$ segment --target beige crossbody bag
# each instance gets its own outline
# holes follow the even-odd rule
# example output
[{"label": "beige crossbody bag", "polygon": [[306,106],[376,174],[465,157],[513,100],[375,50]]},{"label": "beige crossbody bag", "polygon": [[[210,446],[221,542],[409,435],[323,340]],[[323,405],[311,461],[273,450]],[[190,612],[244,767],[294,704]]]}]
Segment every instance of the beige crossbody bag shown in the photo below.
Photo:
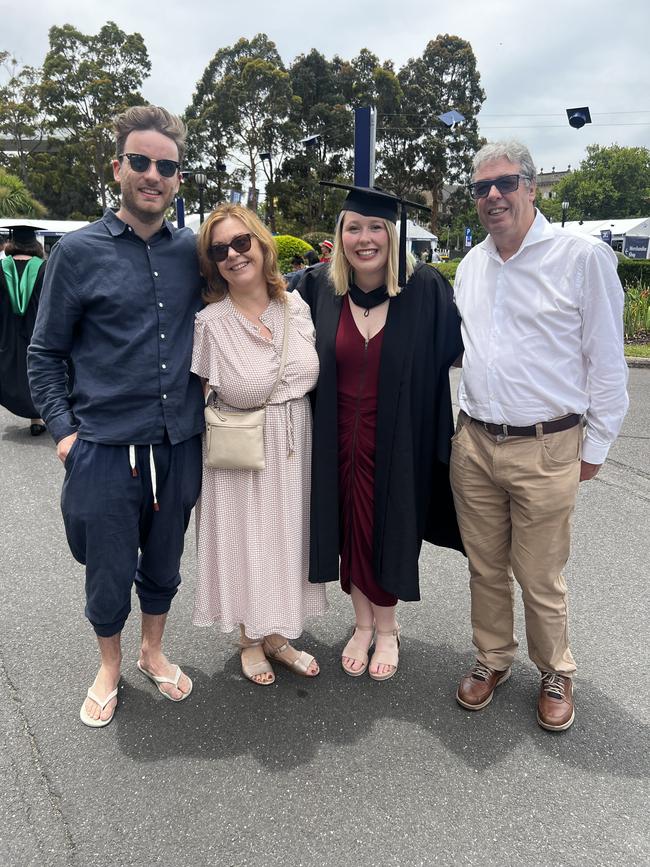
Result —
[{"label": "beige crossbody bag", "polygon": [[261,470],[265,469],[264,440],[264,428],[266,407],[269,403],[283,375],[287,355],[289,322],[289,299],[285,299],[283,342],[280,365],[275,383],[267,399],[262,407],[243,411],[225,411],[215,402],[218,398],[212,389],[208,396],[205,407],[206,441],[205,466],[209,468],[230,469]]}]

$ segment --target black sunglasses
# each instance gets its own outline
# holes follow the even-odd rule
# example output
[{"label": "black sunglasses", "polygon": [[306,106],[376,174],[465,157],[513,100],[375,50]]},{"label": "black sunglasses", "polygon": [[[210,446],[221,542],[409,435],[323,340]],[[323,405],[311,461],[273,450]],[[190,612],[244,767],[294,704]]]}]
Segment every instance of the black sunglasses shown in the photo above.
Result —
[{"label": "black sunglasses", "polygon": [[252,235],[249,233],[235,235],[229,243],[223,243],[212,245],[208,247],[208,255],[211,260],[216,263],[225,261],[228,255],[228,251],[230,247],[238,253],[244,253],[250,250],[251,246],[251,241]]},{"label": "black sunglasses", "polygon": [[520,179],[528,180],[525,176],[518,174],[502,175],[497,178],[477,181],[469,184],[469,191],[473,199],[479,199],[487,197],[492,187],[495,186],[500,194],[512,193],[518,189]]},{"label": "black sunglasses", "polygon": [[132,169],[138,173],[143,173],[147,171],[152,162],[155,165],[159,175],[165,178],[172,178],[180,169],[180,163],[170,159],[166,159],[154,160],[144,155],[135,153],[118,154],[118,159],[127,158]]}]

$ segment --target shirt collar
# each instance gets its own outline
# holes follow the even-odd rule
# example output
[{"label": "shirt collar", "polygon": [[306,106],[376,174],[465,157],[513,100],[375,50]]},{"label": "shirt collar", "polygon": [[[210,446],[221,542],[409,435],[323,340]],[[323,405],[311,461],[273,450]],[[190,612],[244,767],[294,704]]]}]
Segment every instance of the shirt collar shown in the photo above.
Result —
[{"label": "shirt collar", "polygon": [[[103,215],[102,220],[106,226],[110,234],[114,237],[119,237],[128,231],[128,225],[118,217],[113,210],[107,209]],[[159,233],[166,233],[172,238],[177,230],[169,220],[165,219]]]},{"label": "shirt collar", "polygon": [[[555,237],[551,225],[539,210],[535,209],[536,213],[535,218],[516,253],[510,259],[517,258],[526,247]],[[488,235],[483,243],[488,254],[502,260],[491,235]]]}]

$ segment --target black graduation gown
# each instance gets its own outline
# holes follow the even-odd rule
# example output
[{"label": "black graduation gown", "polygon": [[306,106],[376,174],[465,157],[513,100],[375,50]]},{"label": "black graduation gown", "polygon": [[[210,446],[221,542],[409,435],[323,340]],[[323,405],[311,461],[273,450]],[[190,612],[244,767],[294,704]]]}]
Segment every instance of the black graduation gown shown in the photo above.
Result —
[{"label": "black graduation gown", "polygon": [[[453,420],[448,369],[462,351],[460,321],[449,282],[431,266],[419,265],[401,293],[390,301],[382,344],[379,377],[376,437],[373,566],[376,580],[383,589],[403,600],[420,599],[418,563],[422,540],[463,551],[449,481],[449,464]],[[349,303],[345,297],[335,295],[325,265],[307,269],[297,289],[309,305],[316,330],[316,347],[320,362],[319,382],[312,398],[314,421],[311,503],[310,581],[315,583],[339,580],[339,555],[337,396],[335,342],[342,303]]]},{"label": "black graduation gown", "polygon": [[[7,288],[3,270],[0,266],[0,404],[12,413],[22,418],[39,418],[39,414],[33,405],[30,392],[27,373],[27,349],[31,340],[36,318],[45,269],[44,261],[39,270],[31,297],[24,315],[20,316],[13,312]],[[14,260],[20,278],[28,260]]]}]

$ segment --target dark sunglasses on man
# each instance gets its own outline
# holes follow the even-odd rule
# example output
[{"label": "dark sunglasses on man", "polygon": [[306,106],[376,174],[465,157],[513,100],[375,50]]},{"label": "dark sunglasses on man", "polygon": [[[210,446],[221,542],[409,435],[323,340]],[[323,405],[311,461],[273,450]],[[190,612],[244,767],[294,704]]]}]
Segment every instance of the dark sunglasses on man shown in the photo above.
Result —
[{"label": "dark sunglasses on man", "polygon": [[476,181],[469,184],[469,192],[473,199],[479,199],[487,197],[492,187],[495,186],[501,195],[513,192],[518,189],[520,179],[529,180],[525,176],[518,174],[501,175],[496,178]]},{"label": "dark sunglasses on man", "polygon": [[153,162],[160,176],[166,178],[172,178],[180,169],[180,163],[170,159],[166,159],[154,160],[144,155],[135,153],[123,153],[118,155],[118,159],[127,158],[132,169],[138,173],[145,173]]},{"label": "dark sunglasses on man", "polygon": [[216,263],[225,261],[228,255],[228,251],[231,247],[236,253],[244,253],[250,250],[252,237],[250,233],[243,233],[233,237],[229,243],[223,243],[212,245],[208,248],[208,255],[211,260]]}]

